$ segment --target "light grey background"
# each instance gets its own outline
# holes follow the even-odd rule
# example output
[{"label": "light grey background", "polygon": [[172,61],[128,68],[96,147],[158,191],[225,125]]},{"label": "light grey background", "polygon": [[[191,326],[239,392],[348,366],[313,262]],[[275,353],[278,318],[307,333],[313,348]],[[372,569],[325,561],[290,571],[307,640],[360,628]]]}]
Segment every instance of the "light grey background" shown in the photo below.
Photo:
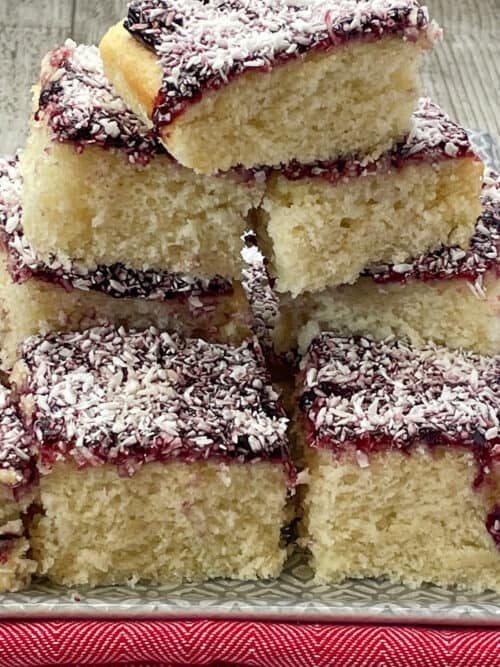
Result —
[{"label": "light grey background", "polygon": [[[37,79],[40,59],[50,49],[70,36],[78,42],[97,43],[107,27],[125,15],[126,0],[0,0],[0,153],[13,152],[25,139],[30,108],[30,87]],[[431,13],[446,30],[445,39],[427,59],[424,72],[425,90],[466,127],[485,129],[500,139],[500,0],[427,0]]]}]

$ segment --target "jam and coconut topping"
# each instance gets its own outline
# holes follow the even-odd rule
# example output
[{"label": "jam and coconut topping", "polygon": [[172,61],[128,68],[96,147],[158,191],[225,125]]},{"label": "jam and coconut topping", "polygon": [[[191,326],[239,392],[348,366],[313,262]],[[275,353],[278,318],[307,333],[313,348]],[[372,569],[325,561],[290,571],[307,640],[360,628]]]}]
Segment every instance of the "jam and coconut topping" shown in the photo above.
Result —
[{"label": "jam and coconut topping", "polygon": [[288,422],[264,364],[261,350],[255,338],[237,347],[208,343],[200,339],[185,339],[175,334],[160,333],[153,329],[130,333],[112,328],[94,328],[80,333],[54,334],[28,339],[22,349],[22,358],[28,372],[21,392],[28,395],[32,408],[27,418],[34,437],[41,444],[42,462],[49,465],[60,457],[71,456],[82,466],[109,463],[119,465],[124,474],[132,474],[139,465],[152,461],[217,459],[244,463],[267,460],[288,464],[286,431]]},{"label": "jam and coconut topping", "polygon": [[388,35],[400,35],[403,39],[415,41],[421,37],[431,44],[440,36],[440,30],[429,20],[427,8],[415,0],[313,0],[306,2],[298,0],[205,0],[134,0],[130,5],[124,25],[129,32],[157,55],[163,68],[163,83],[156,100],[153,121],[156,126],[167,125],[193,104],[199,101],[206,91],[219,89],[245,72],[256,71],[268,72],[273,68],[311,52],[327,51],[355,39],[375,40]]}]

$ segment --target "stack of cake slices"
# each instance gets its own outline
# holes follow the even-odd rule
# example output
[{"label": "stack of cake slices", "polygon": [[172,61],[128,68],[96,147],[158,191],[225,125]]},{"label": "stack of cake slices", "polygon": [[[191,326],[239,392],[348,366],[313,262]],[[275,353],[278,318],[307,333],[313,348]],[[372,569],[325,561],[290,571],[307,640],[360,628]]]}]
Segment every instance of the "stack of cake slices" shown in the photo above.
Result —
[{"label": "stack of cake slices", "polygon": [[317,581],[338,582],[348,577],[383,576],[415,587],[423,582],[500,591],[500,475],[499,178],[491,172],[486,178],[465,132],[430,99],[420,98],[419,66],[441,33],[418,0],[207,0],[132,0],[124,20],[108,30],[99,48],[66,42],[43,59],[28,144],[17,156],[0,160],[2,367],[10,372],[0,432],[0,590],[23,587],[33,571],[65,586],[279,576],[287,555],[286,527],[297,514],[300,519],[300,546],[307,548]]}]

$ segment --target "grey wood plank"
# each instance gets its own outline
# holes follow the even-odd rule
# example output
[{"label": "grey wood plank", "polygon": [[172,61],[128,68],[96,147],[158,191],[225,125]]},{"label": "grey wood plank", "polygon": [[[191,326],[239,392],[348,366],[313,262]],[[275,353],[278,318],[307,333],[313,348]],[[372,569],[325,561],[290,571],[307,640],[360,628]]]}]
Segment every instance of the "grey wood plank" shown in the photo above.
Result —
[{"label": "grey wood plank", "polygon": [[82,0],[75,0],[74,23],[74,37],[75,41],[85,43],[98,43],[108,28],[126,15],[127,0]]},{"label": "grey wood plank", "polygon": [[12,152],[22,144],[27,133],[29,116],[31,107],[31,86],[38,79],[41,57],[57,44],[62,42],[71,32],[73,12],[73,0],[22,0],[15,2],[8,0],[0,0],[0,90],[4,91],[0,99],[0,150],[3,154]]},{"label": "grey wood plank", "polygon": [[441,104],[455,118],[466,127],[486,129],[500,140],[500,0],[483,0],[479,3],[475,0],[427,0],[430,11],[444,29],[444,37],[442,41],[427,58],[423,74],[424,82],[427,92]]},{"label": "grey wood plank", "polygon": [[0,0],[0,24],[8,26],[19,26],[17,27],[29,26],[35,28],[41,25],[47,27],[66,26],[70,26],[73,12],[73,0]]}]

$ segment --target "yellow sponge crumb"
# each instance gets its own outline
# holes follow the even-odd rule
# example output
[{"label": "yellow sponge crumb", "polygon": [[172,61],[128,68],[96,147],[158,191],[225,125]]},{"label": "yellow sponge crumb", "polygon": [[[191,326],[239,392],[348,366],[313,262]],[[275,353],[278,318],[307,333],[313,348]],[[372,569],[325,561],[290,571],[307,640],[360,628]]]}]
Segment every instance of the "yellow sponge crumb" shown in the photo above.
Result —
[{"label": "yellow sponge crumb", "polygon": [[225,577],[245,580],[279,576],[285,557],[285,550],[280,544],[280,533],[286,518],[287,475],[282,465],[269,463],[223,464],[213,462],[150,464],[144,465],[133,477],[120,477],[115,466],[105,465],[78,470],[72,463],[58,463],[40,482],[40,501],[43,512],[35,517],[30,529],[31,543],[39,574],[57,583],[70,586],[112,584],[141,580],[169,583]]}]

